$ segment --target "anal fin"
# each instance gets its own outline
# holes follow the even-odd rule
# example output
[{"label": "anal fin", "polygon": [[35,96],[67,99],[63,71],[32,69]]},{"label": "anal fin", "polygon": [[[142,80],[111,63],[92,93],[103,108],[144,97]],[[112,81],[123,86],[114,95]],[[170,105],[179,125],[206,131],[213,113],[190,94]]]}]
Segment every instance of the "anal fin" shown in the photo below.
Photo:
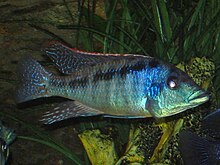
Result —
[{"label": "anal fin", "polygon": [[51,111],[46,112],[42,117],[41,121],[45,124],[51,124],[55,122],[61,121],[67,119],[77,117],[81,117],[94,116],[103,114],[104,113],[100,111],[86,106],[80,103],[81,102],[73,101],[65,101],[67,102],[60,103],[58,107],[56,107]]}]

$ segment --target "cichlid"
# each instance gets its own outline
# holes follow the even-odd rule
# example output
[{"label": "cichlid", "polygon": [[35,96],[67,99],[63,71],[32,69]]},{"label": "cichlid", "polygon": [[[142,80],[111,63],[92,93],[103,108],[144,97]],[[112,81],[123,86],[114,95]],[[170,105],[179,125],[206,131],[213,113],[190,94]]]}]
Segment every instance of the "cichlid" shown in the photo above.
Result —
[{"label": "cichlid", "polygon": [[8,146],[3,139],[0,138],[0,148],[1,146],[0,155],[0,165],[5,165],[9,156],[9,150]]},{"label": "cichlid", "polygon": [[2,125],[2,123],[0,120],[0,148],[1,146],[0,153],[0,165],[4,165],[7,164],[7,161],[10,155],[8,154],[10,153],[9,146],[15,139],[16,137],[15,131],[12,129],[6,127]]},{"label": "cichlid", "polygon": [[100,54],[83,52],[69,48],[59,43],[53,43],[43,50],[50,59],[54,62],[56,66],[63,75],[59,76],[45,70],[38,62],[31,58],[23,59],[20,63],[19,68],[20,86],[17,91],[16,95],[16,99],[18,103],[42,97],[58,96],[67,98],[75,101],[68,101],[55,108],[54,110],[44,115],[43,120],[44,124],[49,124],[69,118],[81,116],[86,116],[103,115],[107,117],[118,117],[133,118],[154,117],[159,118],[173,115],[197,106],[205,102],[209,99],[209,95],[203,90],[185,73],[177,68],[173,65],[148,56],[127,54],[122,55],[118,54]]},{"label": "cichlid", "polygon": [[207,138],[203,138],[194,133],[193,133],[189,131],[182,131],[180,134],[180,138],[179,147],[181,154],[181,155],[183,159],[184,165],[219,165],[220,161],[220,142],[218,141],[208,140]]},{"label": "cichlid", "polygon": [[182,131],[180,134],[180,139],[179,148],[185,165],[216,165],[220,163],[220,140],[219,142],[220,134],[219,124],[220,120],[220,109],[218,109],[205,117],[202,122],[202,129],[205,134],[206,134],[206,138],[201,137],[189,131]]},{"label": "cichlid", "polygon": [[219,125],[220,121],[220,109],[218,109],[208,115],[203,119],[202,125],[202,129],[203,129],[205,133],[214,138],[220,139],[220,129]]}]

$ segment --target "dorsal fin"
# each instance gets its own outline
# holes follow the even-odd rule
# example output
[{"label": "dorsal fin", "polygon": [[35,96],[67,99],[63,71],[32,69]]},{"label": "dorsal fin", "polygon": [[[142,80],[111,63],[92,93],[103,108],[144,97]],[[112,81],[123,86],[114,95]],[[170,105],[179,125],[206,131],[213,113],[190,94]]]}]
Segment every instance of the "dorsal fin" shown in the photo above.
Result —
[{"label": "dorsal fin", "polygon": [[53,42],[49,44],[43,50],[46,54],[56,65],[56,66],[62,73],[67,74],[71,74],[76,71],[81,70],[82,67],[86,67],[93,66],[97,64],[108,62],[114,60],[112,61],[125,60],[125,58],[133,58],[138,56],[139,57],[146,57],[144,56],[139,55],[123,54],[108,54],[94,53],[90,53],[81,51],[74,49],[69,48],[58,42]]}]

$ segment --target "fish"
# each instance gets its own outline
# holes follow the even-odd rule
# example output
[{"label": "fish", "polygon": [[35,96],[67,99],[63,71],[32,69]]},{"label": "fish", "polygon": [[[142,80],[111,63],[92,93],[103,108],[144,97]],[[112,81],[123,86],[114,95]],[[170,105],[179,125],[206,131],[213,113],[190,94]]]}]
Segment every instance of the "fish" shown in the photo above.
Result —
[{"label": "fish", "polygon": [[204,117],[202,121],[202,127],[201,127],[203,132],[206,136],[206,138],[201,137],[196,134],[189,131],[183,131],[180,133],[179,140],[179,146],[181,154],[183,158],[184,164],[189,165],[216,165],[220,163],[220,140],[219,142],[220,134],[219,124],[220,118],[220,109],[218,109]]},{"label": "fish", "polygon": [[182,131],[179,136],[179,148],[181,155],[183,159],[184,165],[218,165],[220,162],[220,154],[219,156],[220,150],[220,141],[213,140],[209,140],[205,138],[201,137],[196,134],[192,132],[188,131],[184,130],[186,131]]},{"label": "fish", "polygon": [[21,60],[18,66],[18,73],[19,85],[16,92],[15,97],[17,103],[21,103],[39,98],[46,97],[57,96],[69,99],[52,110],[45,113],[41,120],[45,124],[49,124],[71,118],[79,117],[98,116],[117,118],[145,118],[149,117],[160,118],[174,115],[199,105],[209,100],[209,93],[200,88],[186,73],[177,68],[172,64],[160,60],[149,56],[132,54],[106,54],[85,52],[70,48],[58,42],[54,42],[46,46],[43,50],[44,54],[50,58],[62,75],[56,74],[46,69],[37,61],[30,57],[25,58]]},{"label": "fish", "polygon": [[9,148],[5,141],[1,138],[0,139],[0,148],[1,146],[0,155],[0,165],[5,165],[9,156]]},{"label": "fish", "polygon": [[210,136],[217,139],[220,139],[220,130],[219,126],[220,118],[220,109],[218,109],[208,115],[203,119],[202,126],[203,131]]},{"label": "fish", "polygon": [[10,128],[4,126],[0,120],[0,148],[1,146],[0,153],[0,165],[4,165],[6,164],[9,157],[10,149],[9,150],[9,145],[16,139],[16,135],[14,130]]}]

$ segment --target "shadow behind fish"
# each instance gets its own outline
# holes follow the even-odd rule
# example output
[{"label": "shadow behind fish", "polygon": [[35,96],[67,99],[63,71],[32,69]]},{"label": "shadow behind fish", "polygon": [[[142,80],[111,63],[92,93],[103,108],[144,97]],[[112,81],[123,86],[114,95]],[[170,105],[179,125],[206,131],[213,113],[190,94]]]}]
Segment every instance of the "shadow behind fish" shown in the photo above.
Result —
[{"label": "shadow behind fish", "polygon": [[83,116],[89,116],[102,115],[107,117],[132,118],[139,118],[152,117],[159,118],[173,115],[194,107],[199,105],[205,102],[209,99],[209,95],[204,91],[185,73],[173,65],[148,56],[127,54],[103,54],[91,53],[74,50],[56,42],[50,44],[43,50],[48,57],[53,61],[55,65],[63,75],[62,76],[56,75],[46,70],[35,60],[31,58],[26,58],[21,60],[18,68],[20,81],[18,89],[16,93],[16,99],[18,103],[24,102],[42,97],[58,96],[70,99],[71,101],[67,101],[61,104],[53,110],[46,113],[43,117],[42,121],[46,124],[50,124],[59,121],[74,117]]}]

